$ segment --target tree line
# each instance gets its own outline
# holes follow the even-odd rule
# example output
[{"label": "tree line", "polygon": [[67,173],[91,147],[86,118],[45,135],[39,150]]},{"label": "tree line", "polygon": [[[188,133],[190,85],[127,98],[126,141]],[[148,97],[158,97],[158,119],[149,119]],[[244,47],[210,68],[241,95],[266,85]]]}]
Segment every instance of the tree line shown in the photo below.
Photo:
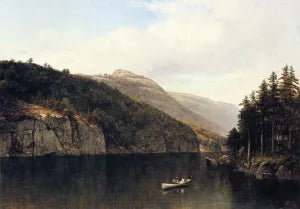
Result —
[{"label": "tree line", "polygon": [[229,132],[227,140],[227,144],[231,149],[234,156],[247,156],[248,163],[253,155],[286,155],[290,154],[299,156],[300,140],[300,98],[299,81],[292,66],[285,66],[282,70],[280,77],[273,71],[267,80],[264,79],[259,86],[257,91],[252,91],[250,95],[246,95],[240,105],[241,107],[238,117],[238,125]]}]

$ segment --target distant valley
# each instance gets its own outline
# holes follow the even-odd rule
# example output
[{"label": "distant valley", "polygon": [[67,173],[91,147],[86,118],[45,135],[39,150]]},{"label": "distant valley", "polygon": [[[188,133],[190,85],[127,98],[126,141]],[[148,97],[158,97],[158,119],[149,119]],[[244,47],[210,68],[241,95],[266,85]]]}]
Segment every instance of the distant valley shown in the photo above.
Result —
[{"label": "distant valley", "polygon": [[194,95],[181,93],[169,92],[168,93],[185,107],[202,116],[208,119],[219,126],[224,130],[225,130],[226,135],[237,123],[237,116],[239,112],[239,109],[237,105],[232,104],[224,102],[216,101],[206,98]]}]

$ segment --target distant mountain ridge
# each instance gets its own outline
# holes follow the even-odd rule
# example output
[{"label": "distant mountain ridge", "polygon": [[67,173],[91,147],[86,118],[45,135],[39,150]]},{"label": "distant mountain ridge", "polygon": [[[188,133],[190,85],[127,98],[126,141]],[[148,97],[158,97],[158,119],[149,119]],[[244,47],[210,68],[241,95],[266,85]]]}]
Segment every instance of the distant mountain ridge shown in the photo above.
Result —
[{"label": "distant mountain ridge", "polygon": [[177,119],[189,121],[202,127],[221,134],[224,134],[225,132],[220,126],[203,116],[194,112],[188,108],[181,104],[167,92],[155,82],[151,79],[140,75],[137,75],[127,70],[118,69],[111,74],[87,76],[99,82],[103,82],[117,89],[133,98],[149,104],[154,107],[160,110]]},{"label": "distant mountain ridge", "polygon": [[207,118],[221,127],[227,132],[236,125],[237,121],[237,117],[239,110],[238,106],[236,105],[224,102],[216,101],[206,98],[190,94],[170,92],[168,92],[169,94],[184,106],[188,108],[194,112],[199,114]]}]

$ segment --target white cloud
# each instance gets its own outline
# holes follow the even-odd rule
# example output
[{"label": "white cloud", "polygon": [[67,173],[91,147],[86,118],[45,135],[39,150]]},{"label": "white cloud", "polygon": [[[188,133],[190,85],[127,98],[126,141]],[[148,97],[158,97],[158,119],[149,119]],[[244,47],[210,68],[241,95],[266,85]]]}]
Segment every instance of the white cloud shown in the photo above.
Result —
[{"label": "white cloud", "polygon": [[32,56],[39,63],[47,62],[58,68],[69,68],[72,72],[94,74],[113,71],[118,68],[128,69],[151,77],[168,90],[192,93],[218,100],[239,103],[243,96],[255,88],[261,80],[275,70],[279,71],[284,64],[291,64],[295,66],[297,72],[300,67],[300,2],[296,0],[225,0],[171,0],[169,1],[149,1],[139,4],[163,17],[145,29],[137,29],[133,27],[123,27],[99,37],[92,37],[86,42],[88,35],[81,30],[74,33],[47,28],[34,34],[32,39],[26,41],[14,43],[7,43],[1,54],[8,58],[25,59]]}]

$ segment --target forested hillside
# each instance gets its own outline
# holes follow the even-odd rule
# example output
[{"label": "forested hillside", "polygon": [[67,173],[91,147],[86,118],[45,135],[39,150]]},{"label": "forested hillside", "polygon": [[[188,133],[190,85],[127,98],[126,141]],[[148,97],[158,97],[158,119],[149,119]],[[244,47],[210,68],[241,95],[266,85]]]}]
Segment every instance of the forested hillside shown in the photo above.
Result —
[{"label": "forested hillside", "polygon": [[203,152],[218,152],[223,151],[222,148],[226,147],[226,138],[216,133],[200,127],[188,121],[181,121],[185,124],[191,127],[196,134],[198,140],[200,145],[200,151]]},{"label": "forested hillside", "polygon": [[253,91],[250,95],[245,97],[241,104],[241,109],[239,115],[239,120],[238,127],[231,130],[228,136],[228,144],[232,149],[234,156],[247,156],[249,163],[252,156],[299,156],[300,152],[300,98],[299,81],[292,66],[285,66],[282,70],[280,77],[274,71],[267,80],[263,80],[257,91]]},{"label": "forested hillside", "polygon": [[224,130],[220,126],[204,117],[201,115],[194,112],[188,108],[182,105],[175,99],[171,96],[160,86],[156,82],[149,78],[139,75],[137,75],[129,71],[119,69],[110,74],[91,76],[89,77],[99,82],[105,83],[114,88],[117,88],[118,90],[134,99],[144,102],[166,113],[175,119],[189,121],[203,128],[219,133],[224,134]]},{"label": "forested hillside", "polygon": [[198,151],[198,144],[196,137],[191,128],[176,120],[164,113],[146,104],[134,101],[117,90],[106,85],[81,76],[71,75],[67,69],[61,72],[52,68],[50,65],[46,64],[43,67],[33,63],[31,59],[26,63],[11,61],[0,61],[0,113],[5,120],[13,120],[13,114],[19,111],[18,101],[22,101],[29,104],[37,104],[43,107],[54,110],[71,118],[77,115],[87,120],[89,124],[94,124],[103,130],[107,152],[134,152],[163,152]]}]

